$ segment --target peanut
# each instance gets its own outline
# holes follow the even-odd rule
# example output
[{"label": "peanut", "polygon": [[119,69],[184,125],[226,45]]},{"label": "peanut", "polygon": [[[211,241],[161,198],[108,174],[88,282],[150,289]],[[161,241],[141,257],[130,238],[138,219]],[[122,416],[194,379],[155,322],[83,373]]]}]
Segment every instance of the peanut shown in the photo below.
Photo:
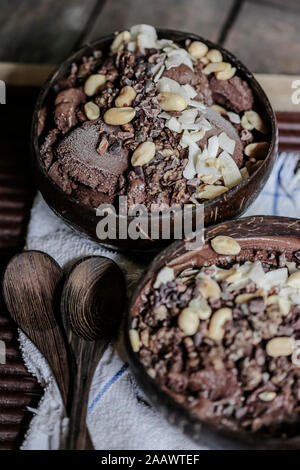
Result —
[{"label": "peanut", "polygon": [[231,237],[227,236],[224,236],[220,235],[211,240],[211,245],[214,251],[219,254],[228,255],[235,255],[240,253],[241,249],[241,248],[237,241]]},{"label": "peanut", "polygon": [[154,158],[155,154],[155,145],[154,143],[149,141],[150,142],[144,142],[140,144],[134,152],[131,159],[131,164],[134,166],[142,166],[148,163]]},{"label": "peanut", "polygon": [[255,294],[245,293],[244,294],[240,294],[235,298],[235,302],[236,304],[240,304],[248,302],[250,300],[255,297]]},{"label": "peanut", "polygon": [[131,39],[131,35],[129,31],[124,31],[122,32],[121,32],[116,36],[111,45],[111,52],[115,53],[119,50],[123,48],[125,42],[129,41]]},{"label": "peanut", "polygon": [[286,282],[287,282],[288,285],[295,288],[300,289],[300,271],[295,271],[297,272],[292,273],[288,278]]},{"label": "peanut", "polygon": [[128,107],[119,108],[115,107],[116,108],[111,108],[106,111],[104,115],[104,120],[107,124],[114,125],[123,125],[128,123],[135,117],[135,113],[136,113],[134,108]]},{"label": "peanut", "polygon": [[294,346],[295,340],[291,337],[286,337],[282,336],[284,337],[276,337],[268,341],[267,345],[266,346],[266,351],[269,356],[273,357],[288,356],[292,354],[294,350]]},{"label": "peanut", "polygon": [[221,72],[232,69],[231,68],[231,64],[230,63],[222,62],[219,62],[215,63],[210,63],[203,69],[203,73],[207,75],[214,72]]},{"label": "peanut", "polygon": [[100,114],[100,109],[96,104],[91,101],[89,102],[87,102],[84,106],[84,110],[86,115],[89,120],[95,120],[99,118]]},{"label": "peanut", "polygon": [[259,158],[257,159],[263,158],[267,155],[269,148],[269,143],[267,142],[255,142],[257,143],[252,143],[247,145],[244,150],[244,152],[248,157],[252,157]]},{"label": "peanut", "polygon": [[102,74],[93,74],[89,76],[84,85],[84,91],[87,96],[92,96],[97,93],[97,92],[102,85],[106,82],[106,76]]},{"label": "peanut", "polygon": [[131,105],[134,100],[136,96],[136,92],[133,87],[129,86],[126,86],[121,89],[119,96],[116,98],[115,102],[115,106],[119,108],[132,106]]},{"label": "peanut", "polygon": [[199,59],[205,56],[208,51],[208,49],[207,45],[202,42],[198,41],[195,41],[191,43],[188,48],[188,52],[196,59]]},{"label": "peanut", "polygon": [[243,128],[250,131],[254,129],[254,128],[253,124],[250,123],[247,118],[245,114],[244,114],[241,119],[241,124]]},{"label": "peanut", "polygon": [[178,317],[178,325],[183,332],[187,335],[189,336],[193,335],[197,332],[199,325],[200,321],[198,316],[193,309],[188,308],[184,308]]},{"label": "peanut", "polygon": [[254,128],[262,133],[266,134],[267,132],[266,126],[265,125],[262,119],[257,112],[256,112],[252,110],[250,111],[246,111],[244,115],[248,121],[253,127]]},{"label": "peanut", "polygon": [[130,329],[129,332],[129,336],[131,345],[134,352],[138,352],[140,348],[140,340],[138,331],[134,329]]},{"label": "peanut", "polygon": [[221,296],[221,291],[220,287],[216,281],[215,281],[211,278],[207,276],[201,276],[201,283],[199,287],[199,290],[202,296],[207,299],[208,298],[212,298],[217,299]]},{"label": "peanut", "polygon": [[217,72],[216,74],[216,78],[219,80],[228,80],[232,78],[235,74],[236,73],[236,69],[235,67],[231,67],[221,71]]},{"label": "peanut", "polygon": [[178,94],[170,92],[162,92],[158,94],[158,100],[161,108],[165,111],[182,111],[187,108],[187,104],[186,102],[182,96]]},{"label": "peanut", "polygon": [[220,51],[216,49],[210,49],[206,55],[206,57],[211,61],[209,62],[215,63],[219,63],[223,61],[223,57]]},{"label": "peanut", "polygon": [[224,336],[224,326],[226,322],[232,320],[232,310],[229,308],[222,308],[214,312],[210,321],[208,332],[208,336],[212,339],[217,340],[221,340]]},{"label": "peanut", "polygon": [[268,402],[274,400],[275,396],[276,398],[276,393],[272,391],[267,391],[260,393],[258,396],[261,401]]},{"label": "peanut", "polygon": [[216,197],[222,194],[228,190],[228,188],[224,186],[220,185],[214,185],[210,184],[208,185],[204,185],[204,187],[201,187],[201,189],[198,194],[198,197],[204,199],[211,199]]}]

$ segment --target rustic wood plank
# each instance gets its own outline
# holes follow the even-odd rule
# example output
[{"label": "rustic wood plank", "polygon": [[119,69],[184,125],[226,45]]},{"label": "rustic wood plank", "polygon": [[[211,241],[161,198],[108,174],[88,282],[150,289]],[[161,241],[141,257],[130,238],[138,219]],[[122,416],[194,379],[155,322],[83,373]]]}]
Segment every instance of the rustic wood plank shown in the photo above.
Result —
[{"label": "rustic wood plank", "polygon": [[174,2],[174,0],[153,0],[149,1],[143,0],[108,0],[87,39],[96,39],[102,35],[116,31],[125,29],[132,25],[139,23],[145,23],[154,25],[158,28],[168,28],[197,33],[209,39],[216,41],[233,3],[233,0],[222,1],[218,0],[187,0]]},{"label": "rustic wood plank", "polygon": [[300,40],[300,12],[294,11],[287,9],[271,8],[271,5],[245,2],[242,7],[237,19],[230,31],[224,44],[226,48],[237,54],[244,63],[254,72],[274,73],[299,74]]},{"label": "rustic wood plank", "polygon": [[0,60],[5,61],[31,62],[44,63],[55,63],[61,61],[72,49],[81,35],[85,25],[89,19],[95,5],[100,0],[65,0],[63,1],[51,0],[8,0],[1,2],[0,15]]},{"label": "rustic wood plank", "polygon": [[248,0],[246,1],[250,1],[254,3],[259,3],[259,4],[263,3],[272,7],[274,6],[283,9],[300,10],[300,4],[299,0],[252,0]]}]

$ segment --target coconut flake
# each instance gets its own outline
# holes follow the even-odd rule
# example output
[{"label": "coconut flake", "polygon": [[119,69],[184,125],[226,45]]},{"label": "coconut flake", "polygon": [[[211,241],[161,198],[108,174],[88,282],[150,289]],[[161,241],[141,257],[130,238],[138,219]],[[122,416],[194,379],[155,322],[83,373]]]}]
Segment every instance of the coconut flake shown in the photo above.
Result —
[{"label": "coconut flake", "polygon": [[268,288],[271,288],[275,286],[285,282],[288,276],[288,269],[286,268],[279,268],[281,269],[272,270],[267,273],[266,274],[266,283]]},{"label": "coconut flake", "polygon": [[159,79],[157,86],[157,90],[160,92],[170,92],[179,94],[180,92],[181,87],[179,83],[174,80],[167,77],[163,77]]},{"label": "coconut flake", "polygon": [[241,121],[240,116],[236,113],[228,111],[227,110],[227,115],[231,122],[235,124],[239,124]]},{"label": "coconut flake", "polygon": [[197,116],[198,112],[196,109],[187,109],[182,112],[180,117],[178,119],[180,123],[188,125],[189,124],[194,124],[195,120]]},{"label": "coconut flake", "polygon": [[167,267],[162,268],[157,275],[154,285],[153,284],[154,289],[156,289],[160,287],[162,285],[172,281],[175,279],[174,272],[173,268],[170,268],[166,266]]},{"label": "coconut flake", "polygon": [[182,129],[179,120],[174,117],[170,117],[172,118],[167,121],[166,125],[169,129],[175,132],[180,133]]},{"label": "coconut flake", "polygon": [[225,187],[226,185],[229,189],[230,188],[237,185],[238,184],[242,181],[242,177],[238,167],[232,157],[225,151],[224,150],[218,158],[218,160],[220,167],[220,168],[224,181]]},{"label": "coconut flake", "polygon": [[133,38],[137,38],[138,35],[143,34],[144,34],[150,37],[151,39],[156,41],[157,39],[157,34],[156,30],[153,26],[145,24],[138,24],[131,27],[130,32]]},{"label": "coconut flake", "polygon": [[184,91],[185,89],[186,95],[189,99],[192,99],[197,96],[198,93],[197,92],[191,85],[187,84],[181,86],[181,87]]},{"label": "coconut flake", "polygon": [[218,138],[215,134],[214,136],[211,136],[208,140],[208,154],[210,158],[216,158],[217,154],[218,154],[219,146]]},{"label": "coconut flake", "polygon": [[168,70],[174,67],[178,67],[182,64],[186,65],[188,67],[192,70],[193,70],[193,66],[192,59],[191,55],[185,50],[180,48],[167,53],[167,58],[165,63],[167,70]]},{"label": "coconut flake", "polygon": [[218,137],[220,147],[231,155],[233,155],[235,148],[235,142],[233,139],[229,138],[227,134],[224,132],[222,132]]}]

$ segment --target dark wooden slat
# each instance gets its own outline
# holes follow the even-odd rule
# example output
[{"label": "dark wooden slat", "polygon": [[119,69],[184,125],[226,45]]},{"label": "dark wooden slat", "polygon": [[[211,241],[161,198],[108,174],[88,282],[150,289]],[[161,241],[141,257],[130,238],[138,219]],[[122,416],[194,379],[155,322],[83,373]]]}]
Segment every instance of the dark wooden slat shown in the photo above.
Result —
[{"label": "dark wooden slat", "polygon": [[299,0],[246,0],[255,3],[262,3],[270,7],[270,8],[275,7],[282,9],[300,10],[300,4]]},{"label": "dark wooden slat", "polygon": [[95,4],[98,0],[66,0],[62,1],[52,0],[12,0],[1,2],[0,17],[0,41],[1,45],[0,56],[0,60],[4,61],[48,63],[56,63],[61,61],[70,53],[79,37],[85,24],[88,20]]},{"label": "dark wooden slat", "polygon": [[299,74],[299,63],[298,59],[300,51],[299,47],[300,41],[300,11],[292,11],[288,9],[279,9],[266,4],[245,2],[242,7],[237,19],[230,31],[225,42],[224,46],[239,56],[239,57],[253,72],[268,73],[276,73]]},{"label": "dark wooden slat", "polygon": [[219,0],[187,0],[183,1],[163,0],[153,0],[149,1],[141,0],[110,0],[107,1],[88,38],[89,40],[94,39],[117,30],[122,30],[138,23],[144,23],[151,24],[159,28],[163,28],[178,29],[184,31],[194,32],[212,40],[217,40],[223,25],[226,19],[234,0],[228,0],[220,2]]}]

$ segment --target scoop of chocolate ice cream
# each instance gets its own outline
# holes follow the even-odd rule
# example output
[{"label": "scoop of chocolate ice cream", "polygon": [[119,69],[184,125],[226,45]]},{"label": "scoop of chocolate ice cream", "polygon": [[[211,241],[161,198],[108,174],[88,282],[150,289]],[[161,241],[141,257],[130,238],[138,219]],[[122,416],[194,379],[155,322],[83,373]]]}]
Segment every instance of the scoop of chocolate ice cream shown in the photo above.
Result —
[{"label": "scoop of chocolate ice cream", "polygon": [[[128,150],[119,145],[117,134],[120,129],[119,126],[108,126],[100,120],[91,122],[89,121],[84,123],[66,135],[57,147],[56,152],[57,159],[64,171],[76,181],[99,191],[111,195],[115,193],[119,176],[128,168]],[[107,146],[101,148],[101,138],[104,134],[107,135]],[[100,152],[99,149],[99,141],[100,143]]]},{"label": "scoop of chocolate ice cream", "polygon": [[239,77],[235,76],[228,80],[218,80],[214,75],[210,81],[210,88],[212,93],[212,97],[215,102],[225,107],[238,113],[244,111],[251,109],[253,105],[253,94],[247,83]]},{"label": "scoop of chocolate ice cream", "polygon": [[77,124],[76,109],[80,103],[82,103],[86,98],[85,94],[81,88],[69,88],[60,92],[56,97],[54,105],[55,105],[54,118],[58,129],[65,133],[69,131],[73,127]]}]

